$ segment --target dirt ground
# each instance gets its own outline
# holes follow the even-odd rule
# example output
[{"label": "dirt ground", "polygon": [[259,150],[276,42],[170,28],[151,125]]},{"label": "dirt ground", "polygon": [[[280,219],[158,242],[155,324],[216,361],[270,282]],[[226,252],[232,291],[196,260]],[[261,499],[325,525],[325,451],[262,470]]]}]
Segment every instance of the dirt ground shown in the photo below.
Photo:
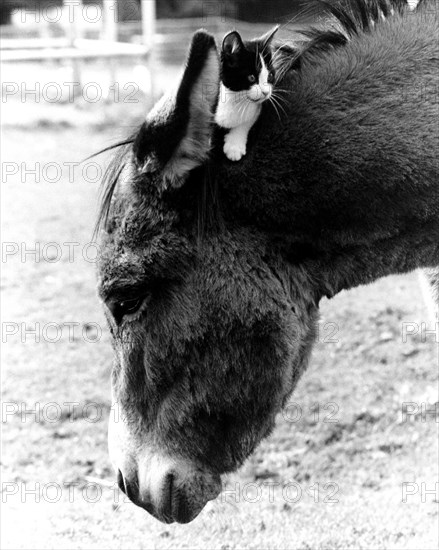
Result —
[{"label": "dirt ground", "polygon": [[[63,124],[3,129],[1,209],[2,213],[2,378],[3,422],[1,548],[161,548],[236,549],[240,548],[307,549],[432,549],[438,547],[438,494],[433,492],[438,482],[438,417],[431,413],[438,400],[438,335],[432,334],[416,273],[386,278],[366,287],[345,292],[322,304],[319,340],[312,361],[285,412],[279,416],[275,431],[236,474],[230,476],[222,494],[191,525],[163,525],[124,499],[116,488],[107,453],[106,434],[110,405],[109,379],[112,353],[101,307],[95,295],[95,250],[90,243],[97,202],[99,168],[88,163],[86,171],[73,164],[119,137],[121,122],[113,125],[76,127]],[[37,164],[37,177],[26,172]],[[105,157],[95,161],[104,167]]]}]

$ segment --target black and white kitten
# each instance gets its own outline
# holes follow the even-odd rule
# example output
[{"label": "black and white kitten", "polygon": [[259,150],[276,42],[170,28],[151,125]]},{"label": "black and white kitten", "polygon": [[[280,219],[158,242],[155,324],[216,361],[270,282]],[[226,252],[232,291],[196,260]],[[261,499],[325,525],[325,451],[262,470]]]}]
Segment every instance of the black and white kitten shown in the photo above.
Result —
[{"label": "black and white kitten", "polygon": [[273,52],[271,42],[279,27],[276,27],[263,36],[249,41],[243,41],[240,35],[237,31],[230,32],[224,37],[221,50],[220,92],[218,105],[215,116],[215,122],[220,126],[231,130],[225,135],[224,146],[224,153],[231,161],[239,161],[246,152],[246,144],[249,131],[258,118],[261,111],[262,103],[270,98],[273,92],[274,74],[272,63]]}]

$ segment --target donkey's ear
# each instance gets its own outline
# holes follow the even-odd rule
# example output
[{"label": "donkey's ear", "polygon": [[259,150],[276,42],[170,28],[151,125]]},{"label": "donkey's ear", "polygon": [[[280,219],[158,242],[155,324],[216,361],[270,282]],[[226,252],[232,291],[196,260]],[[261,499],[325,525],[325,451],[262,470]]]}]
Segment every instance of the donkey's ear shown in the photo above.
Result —
[{"label": "donkey's ear", "polygon": [[229,55],[234,54],[244,48],[244,44],[240,35],[237,31],[232,31],[225,35],[222,44],[222,53]]},{"label": "donkey's ear", "polygon": [[264,49],[265,48],[270,44],[280,27],[280,25],[279,24],[259,38],[259,40],[262,44]]},{"label": "donkey's ear", "polygon": [[217,103],[219,91],[219,62],[216,44],[213,36],[201,29],[194,34],[181,80],[175,92],[164,96],[152,109],[140,131],[134,144],[134,151],[140,165],[153,153],[162,166],[162,180],[164,188],[181,187],[190,171],[207,160],[210,151],[214,109]]}]

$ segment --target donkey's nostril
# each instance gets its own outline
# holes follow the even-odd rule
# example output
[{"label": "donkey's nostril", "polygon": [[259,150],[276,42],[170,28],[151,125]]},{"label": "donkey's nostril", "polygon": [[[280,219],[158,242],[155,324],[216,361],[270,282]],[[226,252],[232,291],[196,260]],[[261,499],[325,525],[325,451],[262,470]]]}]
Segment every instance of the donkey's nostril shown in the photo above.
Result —
[{"label": "donkey's nostril", "polygon": [[175,492],[173,503],[174,518],[176,522],[183,523],[188,523],[194,518],[194,514],[188,501],[186,494],[182,491]]},{"label": "donkey's nostril", "polygon": [[176,521],[180,523],[186,523],[193,519],[193,515],[192,513],[183,489],[178,487],[178,480],[174,472],[169,472],[165,476],[161,491],[162,491],[161,499],[161,513],[164,520],[169,522]]},{"label": "donkey's nostril", "polygon": [[129,499],[135,503],[138,495],[137,481],[135,479],[128,481],[126,477],[124,477],[120,470],[118,470],[117,477],[117,483],[120,490],[127,495]]},{"label": "donkey's nostril", "polygon": [[161,490],[161,503],[162,513],[165,518],[172,521],[172,511],[174,493],[175,489],[174,480],[174,475],[172,472],[168,472],[165,476],[163,484]]},{"label": "donkey's nostril", "polygon": [[[165,524],[174,522],[187,523],[193,520],[201,511],[209,500],[216,498],[221,489],[221,483],[220,476],[202,470],[196,465],[182,460],[172,459],[165,455],[145,455],[144,460],[139,460],[139,465],[135,473],[136,485],[136,498],[134,499],[128,494],[135,504],[143,508]],[[127,476],[125,475],[125,488],[127,491]]]}]

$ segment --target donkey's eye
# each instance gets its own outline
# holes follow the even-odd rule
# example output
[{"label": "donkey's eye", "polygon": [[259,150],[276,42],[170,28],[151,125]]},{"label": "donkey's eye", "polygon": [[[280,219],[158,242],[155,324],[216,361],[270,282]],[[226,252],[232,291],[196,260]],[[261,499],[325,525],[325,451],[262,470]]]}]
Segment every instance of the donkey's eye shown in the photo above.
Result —
[{"label": "donkey's eye", "polygon": [[138,312],[141,308],[147,301],[147,296],[139,296],[141,297],[132,298],[121,300],[112,300],[107,302],[108,307],[110,310],[117,324],[121,322],[124,317],[132,316]]},{"label": "donkey's eye", "polygon": [[117,303],[117,305],[120,310],[124,315],[127,314],[131,314],[136,312],[140,307],[142,303],[143,299],[144,298],[135,298],[137,299],[125,300]]},{"label": "donkey's eye", "polygon": [[250,83],[254,83],[256,80],[256,79],[255,75],[251,74],[249,76],[248,74],[248,79]]}]

